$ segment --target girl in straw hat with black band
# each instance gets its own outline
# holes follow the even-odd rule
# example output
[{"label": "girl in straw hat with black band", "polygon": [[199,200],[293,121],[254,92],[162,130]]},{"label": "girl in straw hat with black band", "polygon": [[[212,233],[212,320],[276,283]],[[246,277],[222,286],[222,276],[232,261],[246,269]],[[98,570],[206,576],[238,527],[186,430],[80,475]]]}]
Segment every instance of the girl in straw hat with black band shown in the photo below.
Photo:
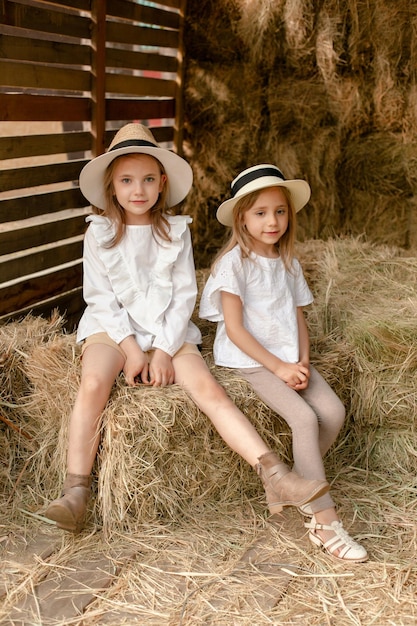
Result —
[{"label": "girl in straw hat with black band", "polygon": [[99,444],[100,418],[117,375],[123,371],[127,385],[141,384],[158,387],[177,383],[183,387],[212,422],[227,444],[253,465],[263,456],[265,460],[262,477],[272,506],[278,511],[285,505],[300,505],[327,491],[329,486],[325,479],[307,480],[297,476],[269,450],[245,416],[241,413],[210,373],[197,346],[201,343],[201,332],[190,320],[196,301],[197,289],[188,216],[173,215],[171,209],[185,198],[192,184],[192,170],[186,161],[171,151],[159,147],[150,131],[140,124],[127,124],[116,134],[107,153],[95,158],[84,167],[80,176],[80,189],[93,207],[84,241],[84,296],[87,306],[78,326],[77,339],[82,345],[82,369],[80,386],[70,419],[66,477],[61,496],[49,504],[45,515],[63,529],[77,533],[83,528],[90,491],[92,468]]},{"label": "girl in straw hat with black band", "polygon": [[[214,355],[216,364],[237,369],[267,405],[286,420],[293,433],[294,470],[300,475],[312,479],[325,480],[322,457],[334,442],[344,421],[345,409],[336,395],[309,361],[309,336],[302,309],[314,300],[294,253],[296,214],[310,199],[310,187],[305,180],[285,180],[281,171],[274,165],[262,164],[244,170],[232,183],[232,198],[222,203],[217,212],[217,218],[224,225],[232,228],[231,238],[216,258],[200,302],[200,317],[217,322]],[[349,536],[338,517],[331,495],[327,492],[299,509],[308,519],[306,523],[311,541],[344,562],[362,562],[368,559],[366,550]]]}]

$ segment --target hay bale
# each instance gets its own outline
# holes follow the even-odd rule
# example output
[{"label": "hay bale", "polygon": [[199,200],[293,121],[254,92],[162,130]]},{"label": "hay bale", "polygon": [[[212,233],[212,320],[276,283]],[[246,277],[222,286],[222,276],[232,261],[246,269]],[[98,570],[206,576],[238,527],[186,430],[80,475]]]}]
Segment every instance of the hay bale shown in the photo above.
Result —
[{"label": "hay bale", "polygon": [[[416,450],[416,402],[417,346],[415,324],[417,258],[404,256],[398,249],[366,243],[356,239],[300,242],[297,252],[315,296],[315,303],[306,310],[312,345],[312,360],[347,407],[347,421],[334,447],[324,459],[328,477],[339,482],[349,463],[356,472],[386,472],[388,481],[409,481]],[[121,376],[116,382],[102,420],[102,440],[94,470],[96,477],[91,519],[109,535],[114,531],[132,532],[138,525],[152,521],[185,519],[205,509],[235,502],[240,507],[250,500],[261,508],[262,488],[253,470],[224,444],[207,419],[177,385],[159,389],[143,387],[128,388]],[[9,387],[23,423],[33,439],[21,445],[4,422],[0,431],[14,451],[3,465],[4,490],[10,492],[19,478],[13,500],[14,514],[20,508],[41,512],[48,501],[59,493],[65,471],[68,419],[79,383],[79,349],[75,347],[75,336],[61,331],[58,322],[28,318],[21,322],[0,327],[2,338],[15,337],[13,352],[19,356],[18,373],[10,378],[16,381],[16,388]],[[211,348],[216,325],[198,320],[196,311],[193,319],[200,324],[203,336],[203,355],[215,376],[265,439],[287,462],[291,463],[291,436],[287,425],[266,407],[234,371],[213,366]],[[200,294],[209,271],[196,272]],[[413,496],[408,489],[400,494],[403,501]],[[384,459],[389,454],[391,462],[384,470]]]},{"label": "hay bale", "polygon": [[[63,336],[63,318],[54,313],[49,320],[29,315],[23,319],[0,327],[0,425],[1,457],[0,490],[6,501],[11,500],[20,481],[20,474],[24,467],[28,470],[39,449],[39,437],[42,431],[42,412],[32,414],[32,408],[38,404],[33,395],[33,388],[25,366],[31,359],[32,351],[47,349]],[[54,372],[52,380],[56,377]]]},{"label": "hay bale", "polygon": [[[207,503],[262,497],[260,482],[254,471],[224,444],[205,415],[201,413],[182,389],[175,385],[162,389],[143,387],[129,388],[119,376],[103,415],[102,426],[102,441],[93,472],[98,476],[91,510],[93,521],[107,533],[117,529],[131,531],[139,524],[160,518],[173,520],[192,514]],[[13,390],[26,426],[33,437],[30,450],[16,460],[16,455],[7,463],[14,466],[7,480],[9,491],[18,473],[24,470],[13,504],[15,515],[21,507],[30,512],[41,510],[51,498],[57,497],[65,474],[68,421],[78,388],[80,371],[79,348],[75,344],[75,334],[65,334],[59,331],[59,326],[45,321],[40,323],[37,318],[28,317],[23,321],[0,327],[0,333],[16,337],[14,351],[22,356],[18,367],[26,382],[23,397],[19,397],[19,388]],[[247,383],[228,370],[218,369],[213,372],[238,405],[253,421],[266,440],[290,463],[291,443],[288,428],[275,418],[248,387]],[[214,325],[205,332],[205,353],[213,335]],[[18,346],[17,337],[22,337],[22,344]]]}]

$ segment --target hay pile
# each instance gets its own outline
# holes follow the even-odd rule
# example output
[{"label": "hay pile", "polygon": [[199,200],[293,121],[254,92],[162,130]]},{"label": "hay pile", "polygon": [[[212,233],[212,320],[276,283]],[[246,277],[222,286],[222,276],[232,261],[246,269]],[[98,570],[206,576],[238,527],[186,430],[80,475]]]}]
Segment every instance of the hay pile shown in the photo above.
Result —
[{"label": "hay pile", "polygon": [[[347,528],[366,545],[371,557],[369,563],[351,569],[334,563],[307,542],[300,517],[295,510],[287,510],[281,522],[267,523],[261,488],[253,471],[228,449],[180,389],[128,389],[121,378],[115,386],[103,420],[103,439],[96,465],[95,495],[86,531],[78,539],[33,519],[60,490],[65,464],[67,418],[75,396],[79,373],[78,349],[74,348],[74,336],[62,332],[62,318],[30,318],[0,327],[2,361],[0,413],[10,423],[0,422],[3,567],[0,580],[7,590],[2,616],[11,616],[22,610],[22,592],[32,597],[34,585],[53,578],[64,596],[62,577],[77,578],[79,568],[99,556],[117,576],[108,589],[90,591],[95,601],[84,613],[83,624],[141,624],[174,626],[284,623],[322,625],[414,624],[417,613],[415,590],[417,583],[415,524],[417,504],[416,455],[417,291],[415,285],[417,258],[405,256],[399,249],[372,245],[354,238],[299,243],[298,254],[316,299],[307,312],[314,362],[346,404],[348,416],[345,428],[324,461],[334,497]],[[264,407],[234,373],[212,366],[210,349],[215,326],[203,323],[204,355],[221,383],[277,450],[290,460],[291,440],[287,427]],[[15,556],[19,537],[36,536],[41,531],[54,547],[49,557],[22,560]],[[75,621],[27,619],[24,623],[67,624]],[[197,273],[200,290],[208,271]]]},{"label": "hay pile", "polygon": [[185,118],[186,154],[195,171],[195,185],[186,202],[186,211],[194,216],[194,237],[198,267],[207,267],[224,236],[224,229],[215,221],[215,209],[229,193],[231,181],[244,167],[270,161],[281,167],[287,178],[305,178],[311,185],[312,197],[307,208],[300,213],[299,238],[303,240],[345,235],[366,235],[372,242],[415,248],[417,241],[415,196],[417,191],[416,169],[417,147],[416,89],[414,72],[409,69],[416,66],[416,32],[413,27],[414,8],[408,0],[339,3],[333,0],[317,3],[300,0],[219,0],[216,4],[204,0],[188,3],[185,36],[186,62],[184,114]]}]

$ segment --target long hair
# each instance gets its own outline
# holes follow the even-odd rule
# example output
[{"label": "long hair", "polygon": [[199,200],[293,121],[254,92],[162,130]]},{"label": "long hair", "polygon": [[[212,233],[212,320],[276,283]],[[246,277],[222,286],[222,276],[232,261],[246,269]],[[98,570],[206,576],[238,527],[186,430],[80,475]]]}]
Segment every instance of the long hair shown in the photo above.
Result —
[{"label": "long hair", "polygon": [[[114,169],[117,162],[125,157],[134,158],[141,155],[137,153],[128,153],[115,158],[109,165],[106,170],[104,177],[104,189],[106,201],[106,207],[104,210],[93,206],[93,213],[107,217],[115,226],[115,235],[108,245],[109,249],[118,244],[124,236],[126,225],[125,211],[120,205],[115,195],[112,181]],[[163,239],[167,241],[171,241],[169,233],[170,227],[169,223],[163,214],[174,214],[166,205],[166,201],[169,183],[163,165],[154,157],[150,157],[155,159],[159,167],[161,175],[165,175],[166,179],[157,201],[151,210],[151,224],[153,233],[158,235]]]},{"label": "long hair", "polygon": [[[228,240],[215,257],[210,270],[214,273],[216,264],[223,256],[237,245],[239,245],[242,258],[248,258],[253,247],[253,239],[245,227],[243,221],[245,213],[251,208],[265,188],[246,195],[237,201],[233,208],[233,224],[230,236]],[[279,186],[287,201],[289,213],[288,226],[286,231],[274,246],[282,260],[286,269],[291,271],[294,256],[296,221],[296,212],[291,197],[290,191],[285,186]]]}]

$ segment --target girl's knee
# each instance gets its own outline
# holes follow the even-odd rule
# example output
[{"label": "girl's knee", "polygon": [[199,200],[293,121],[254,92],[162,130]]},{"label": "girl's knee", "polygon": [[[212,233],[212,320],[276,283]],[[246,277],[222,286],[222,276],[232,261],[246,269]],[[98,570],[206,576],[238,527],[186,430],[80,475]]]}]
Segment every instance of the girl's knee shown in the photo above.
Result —
[{"label": "girl's knee", "polygon": [[188,387],[188,390],[197,401],[212,402],[217,404],[225,402],[231,402],[225,390],[209,372],[205,376],[200,376],[192,388]]},{"label": "girl's knee", "polygon": [[106,383],[100,376],[93,372],[91,372],[82,376],[80,386],[80,392],[86,395],[91,395],[93,396],[101,394]]}]

